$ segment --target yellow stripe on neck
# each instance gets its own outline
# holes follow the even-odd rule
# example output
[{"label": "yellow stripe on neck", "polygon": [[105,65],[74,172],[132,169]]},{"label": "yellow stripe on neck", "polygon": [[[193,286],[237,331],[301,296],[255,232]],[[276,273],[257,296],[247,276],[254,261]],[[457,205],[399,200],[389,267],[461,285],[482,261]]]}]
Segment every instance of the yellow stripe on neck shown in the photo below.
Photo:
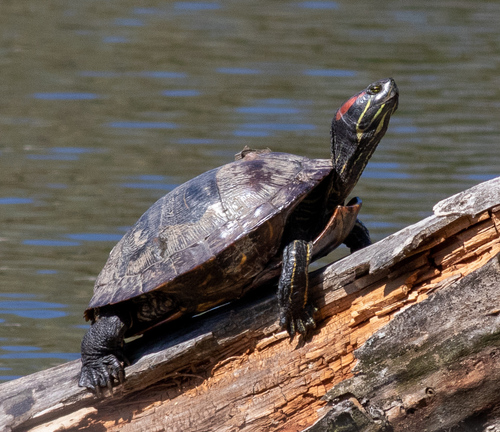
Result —
[{"label": "yellow stripe on neck", "polygon": [[[372,124],[380,115],[383,111],[385,107],[385,104],[382,104],[379,109],[375,114],[370,122],[368,126]],[[356,131],[357,129],[357,136],[358,144],[361,140],[363,134],[366,129],[361,129],[357,126]],[[367,105],[364,110],[359,119],[357,125],[360,123],[366,112],[366,111],[370,105],[371,101],[368,101]],[[377,128],[376,133],[378,134],[381,129],[383,125],[383,119],[382,119]],[[384,115],[384,116],[388,113],[385,113]]]},{"label": "yellow stripe on neck", "polygon": [[364,130],[360,128],[359,129],[359,124],[360,124],[363,118],[371,104],[371,100],[368,100],[367,104],[366,104],[365,108],[358,119],[358,120],[356,123],[356,132],[358,143],[361,141]]}]

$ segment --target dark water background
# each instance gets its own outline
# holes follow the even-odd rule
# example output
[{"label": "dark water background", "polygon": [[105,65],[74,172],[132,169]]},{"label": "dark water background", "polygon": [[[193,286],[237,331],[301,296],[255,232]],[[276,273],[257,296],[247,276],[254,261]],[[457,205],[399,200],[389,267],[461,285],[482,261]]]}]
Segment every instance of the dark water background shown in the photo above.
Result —
[{"label": "dark water background", "polygon": [[344,100],[376,79],[394,76],[400,88],[400,106],[387,133],[354,192],[365,200],[362,215],[376,241],[428,215],[437,201],[499,174],[500,154],[500,1],[345,1],[194,1],[8,0],[0,2],[0,379],[8,380],[78,358],[80,341],[87,327],[81,315],[91,296],[94,281],[113,245],[155,200],[179,184],[207,170],[227,162],[246,145],[320,158],[329,157],[329,122],[335,110]]}]

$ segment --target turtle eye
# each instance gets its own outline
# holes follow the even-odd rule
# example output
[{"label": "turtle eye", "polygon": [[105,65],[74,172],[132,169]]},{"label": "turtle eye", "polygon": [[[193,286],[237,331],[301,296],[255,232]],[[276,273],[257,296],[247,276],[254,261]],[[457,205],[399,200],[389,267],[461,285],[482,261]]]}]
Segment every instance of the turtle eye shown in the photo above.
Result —
[{"label": "turtle eye", "polygon": [[382,90],[382,86],[380,85],[373,85],[369,87],[368,91],[372,94],[377,94]]}]

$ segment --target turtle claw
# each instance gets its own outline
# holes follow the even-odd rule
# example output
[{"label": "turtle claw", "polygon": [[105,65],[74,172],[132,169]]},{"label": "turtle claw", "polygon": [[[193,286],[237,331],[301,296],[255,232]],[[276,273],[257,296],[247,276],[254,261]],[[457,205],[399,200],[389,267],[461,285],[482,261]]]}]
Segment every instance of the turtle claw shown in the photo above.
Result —
[{"label": "turtle claw", "polygon": [[295,316],[289,311],[285,312],[280,318],[280,325],[282,329],[286,329],[292,340],[297,332],[304,337],[306,337],[310,331],[316,328],[316,323],[314,319],[314,315],[318,308],[308,304],[299,314],[299,316]]},{"label": "turtle claw", "polygon": [[296,319],[296,323],[295,326],[300,335],[305,335],[306,333],[306,328],[303,321],[300,319]]},{"label": "turtle claw", "polygon": [[116,382],[123,384],[125,380],[125,374],[122,362],[120,362],[116,356],[112,354],[96,359],[88,359],[82,367],[79,383],[79,387],[86,387],[95,393],[98,398],[102,397],[102,388],[107,388],[112,395],[113,393],[113,384]]}]

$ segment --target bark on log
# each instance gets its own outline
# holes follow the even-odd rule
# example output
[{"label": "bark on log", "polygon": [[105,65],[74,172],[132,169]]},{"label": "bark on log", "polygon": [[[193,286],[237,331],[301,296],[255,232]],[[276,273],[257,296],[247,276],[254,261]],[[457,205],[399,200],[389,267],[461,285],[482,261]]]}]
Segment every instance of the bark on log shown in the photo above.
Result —
[{"label": "bark on log", "polygon": [[434,215],[311,275],[311,291],[320,310],[320,322],[314,335],[307,341],[297,338],[290,341],[286,333],[278,331],[276,302],[273,293],[242,301],[193,320],[177,323],[177,327],[161,328],[127,345],[133,365],[127,368],[127,382],[106,399],[98,399],[76,385],[81,362],[72,362],[0,385],[0,431],[74,431],[87,429],[99,431],[279,431],[381,430],[436,431],[448,428],[458,431],[461,424],[500,428],[500,398],[495,392],[499,388],[500,328],[499,275],[500,233],[500,177],[440,202],[434,207]]}]

